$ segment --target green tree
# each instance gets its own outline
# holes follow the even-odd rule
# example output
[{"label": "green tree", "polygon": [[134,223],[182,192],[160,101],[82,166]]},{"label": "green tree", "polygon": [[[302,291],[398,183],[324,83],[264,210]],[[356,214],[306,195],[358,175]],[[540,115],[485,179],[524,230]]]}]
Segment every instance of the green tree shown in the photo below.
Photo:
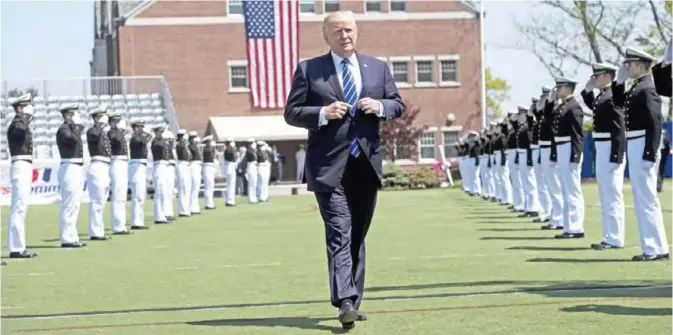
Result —
[{"label": "green tree", "polygon": [[666,0],[662,7],[659,1],[655,2],[650,0],[648,3],[652,17],[652,21],[645,33],[641,33],[635,40],[637,44],[647,52],[656,57],[663,56],[666,46],[671,38],[672,27],[671,22],[673,18],[672,12],[673,6],[673,2],[670,0]]},{"label": "green tree", "polygon": [[487,113],[491,113],[498,117],[504,116],[502,109],[502,103],[509,98],[509,92],[511,87],[505,79],[496,77],[491,73],[491,69],[487,68],[485,72],[486,96],[486,103]]}]

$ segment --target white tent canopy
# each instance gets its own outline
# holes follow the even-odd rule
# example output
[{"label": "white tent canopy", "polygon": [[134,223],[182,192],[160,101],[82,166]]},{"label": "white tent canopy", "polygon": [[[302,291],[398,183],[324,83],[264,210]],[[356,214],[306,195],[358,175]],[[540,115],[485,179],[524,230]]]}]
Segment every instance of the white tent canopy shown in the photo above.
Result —
[{"label": "white tent canopy", "polygon": [[267,116],[243,116],[221,117],[210,117],[209,122],[211,127],[213,138],[218,141],[223,141],[230,138],[236,141],[245,141],[251,138],[256,140],[273,141],[300,140],[306,140],[308,137],[308,130],[301,128],[288,125],[285,121],[283,115],[269,115]]}]

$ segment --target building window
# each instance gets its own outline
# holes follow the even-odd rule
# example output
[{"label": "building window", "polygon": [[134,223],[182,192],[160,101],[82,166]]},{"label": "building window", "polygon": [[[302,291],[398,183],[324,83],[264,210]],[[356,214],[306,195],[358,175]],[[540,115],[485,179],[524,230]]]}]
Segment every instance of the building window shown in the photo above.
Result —
[{"label": "building window", "polygon": [[300,13],[315,13],[315,0],[301,0],[300,3]]},{"label": "building window", "polygon": [[390,11],[393,12],[397,11],[406,12],[407,8],[406,7],[406,1],[404,0],[390,0]]},{"label": "building window", "polygon": [[396,141],[395,142],[395,159],[398,160],[410,160],[412,159],[411,148],[407,145],[403,145]]},{"label": "building window", "polygon": [[339,0],[324,0],[324,11],[325,13],[336,12],[340,10],[340,5]]},{"label": "building window", "polygon": [[243,65],[231,65],[230,68],[230,88],[239,89],[248,89],[248,75],[247,66]]},{"label": "building window", "polygon": [[419,83],[433,83],[433,72],[432,74],[433,60],[423,60],[421,61],[416,61],[416,81]]},{"label": "building window", "polygon": [[459,140],[459,131],[445,131],[443,132],[444,146],[444,154],[445,158],[456,157],[457,155],[456,149],[455,149],[453,145]]},{"label": "building window", "polygon": [[393,61],[392,64],[392,70],[394,79],[396,83],[407,83],[409,82],[408,77],[408,62],[406,61]]},{"label": "building window", "polygon": [[365,12],[382,12],[382,1],[378,0],[366,0],[365,3]]},{"label": "building window", "polygon": [[449,60],[440,60],[440,68],[441,82],[458,82],[458,59],[453,59]]},{"label": "building window", "polygon": [[242,4],[242,0],[229,0],[228,3],[228,11],[229,15],[233,14],[237,14],[239,15],[243,13]]},{"label": "building window", "polygon": [[431,132],[427,132],[422,135],[420,141],[420,159],[432,159],[436,158],[435,139],[435,131]]}]

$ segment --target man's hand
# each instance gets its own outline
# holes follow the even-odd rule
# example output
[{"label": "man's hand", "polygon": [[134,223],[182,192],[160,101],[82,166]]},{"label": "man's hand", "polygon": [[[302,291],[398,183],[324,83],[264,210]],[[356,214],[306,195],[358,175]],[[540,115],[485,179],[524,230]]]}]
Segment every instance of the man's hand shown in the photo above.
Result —
[{"label": "man's hand", "polygon": [[626,64],[622,64],[618,69],[616,76],[616,80],[617,84],[624,84],[628,78],[628,72],[626,68]]},{"label": "man's hand", "polygon": [[328,120],[341,119],[348,111],[351,106],[344,102],[336,101],[331,104],[325,107],[324,108],[324,114],[326,119]]},{"label": "man's hand", "polygon": [[592,77],[586,82],[585,86],[584,91],[589,92],[596,88],[596,81],[594,77]]},{"label": "man's hand", "polygon": [[376,100],[369,98],[364,98],[357,101],[356,106],[357,110],[361,110],[366,114],[379,114],[380,110],[380,103]]}]

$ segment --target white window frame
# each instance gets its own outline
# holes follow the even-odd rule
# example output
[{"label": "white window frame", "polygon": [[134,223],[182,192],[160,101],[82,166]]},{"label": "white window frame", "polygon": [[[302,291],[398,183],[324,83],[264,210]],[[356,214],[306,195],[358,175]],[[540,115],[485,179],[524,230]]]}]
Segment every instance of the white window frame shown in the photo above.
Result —
[{"label": "white window frame", "polygon": [[[446,150],[446,147],[445,136],[447,132],[455,132],[458,136],[459,139],[460,137],[460,131],[462,130],[462,126],[452,126],[448,127],[441,127],[438,129],[441,133],[442,135],[442,139],[441,143],[445,146],[444,150]],[[448,157],[444,157],[448,160],[450,158]],[[445,155],[445,151],[441,153]]]},{"label": "white window frame", "polygon": [[[438,127],[428,127],[419,138],[417,146],[418,152],[418,160],[420,164],[430,164],[430,163],[434,164],[437,160],[437,133]],[[433,134],[434,140],[433,146],[434,157],[430,158],[423,158],[421,154],[422,150],[422,142],[421,144],[422,138],[427,134]]]},{"label": "white window frame", "polygon": [[[317,1],[315,0],[300,0],[299,3],[299,14],[302,15],[313,15],[317,13]],[[302,12],[301,9],[301,2],[303,1],[307,1],[305,2],[311,1],[313,2],[314,8],[313,12]]]},{"label": "white window frame", "polygon": [[241,7],[241,13],[239,14],[236,13],[232,14],[230,10],[230,8],[232,0],[227,0],[226,13],[227,16],[233,16],[242,17],[243,15],[243,0],[235,0],[237,1],[241,1],[240,5]]},{"label": "white window frame", "polygon": [[[414,74],[414,87],[436,87],[436,77],[434,73],[434,63],[436,63],[436,57],[432,56],[413,56],[415,73]],[[418,81],[418,61],[432,61],[433,65],[430,67],[432,72],[432,82],[422,82]]]},{"label": "white window frame", "polygon": [[[229,74],[228,91],[230,93],[246,93],[250,92],[250,75],[248,67],[248,62],[243,60],[231,60],[227,61],[228,73]],[[244,65],[246,68],[246,79],[248,84],[248,88],[237,87],[233,87],[232,82],[232,67],[243,67]]]},{"label": "white window frame", "polygon": [[342,0],[323,0],[322,3],[323,4],[322,11],[323,14],[328,14],[333,12],[327,12],[326,9],[326,4],[329,2],[337,2],[339,5],[339,10],[342,10],[341,1]]},{"label": "white window frame", "polygon": [[[460,78],[459,74],[460,70],[460,55],[441,55],[437,57],[438,61],[437,62],[437,66],[439,77],[438,79],[440,87],[460,87]],[[442,81],[442,67],[441,62],[448,60],[456,61],[456,75],[457,81]]]},{"label": "white window frame", "polygon": [[[417,163],[413,160],[413,153],[411,159],[396,159],[395,161],[395,165],[405,166],[408,165],[413,165]],[[397,155],[397,145],[395,141],[394,148],[394,154]]]},{"label": "white window frame", "polygon": [[397,89],[398,88],[409,88],[413,87],[410,81],[410,64],[412,60],[412,57],[408,56],[396,56],[394,57],[390,57],[388,58],[389,64],[389,68],[392,76],[394,77],[393,63],[396,62],[406,62],[407,64],[407,77],[409,81],[410,82],[396,82]]},{"label": "white window frame", "polygon": [[[384,5],[383,0],[364,0],[362,1],[363,5],[363,13],[368,14],[380,14],[384,12]],[[368,11],[367,8],[367,2],[379,2],[380,6],[380,11]]]},{"label": "white window frame", "polygon": [[388,5],[388,13],[407,13],[408,11],[408,1],[406,0],[396,0],[399,2],[404,1],[405,5],[405,10],[403,11],[393,11],[392,8],[392,2],[395,0],[389,0],[387,1]]}]

